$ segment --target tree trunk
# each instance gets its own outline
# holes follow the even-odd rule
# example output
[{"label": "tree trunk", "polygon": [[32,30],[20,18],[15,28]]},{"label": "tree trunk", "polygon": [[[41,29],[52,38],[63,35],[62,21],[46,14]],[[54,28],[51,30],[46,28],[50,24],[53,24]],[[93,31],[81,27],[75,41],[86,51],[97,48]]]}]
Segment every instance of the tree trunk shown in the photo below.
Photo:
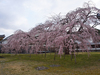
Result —
[{"label": "tree trunk", "polygon": [[76,65],[76,56],[74,52],[75,63]]},{"label": "tree trunk", "polygon": [[69,48],[64,47],[63,50],[64,48],[65,54],[66,55],[70,54],[69,53]]},{"label": "tree trunk", "polygon": [[[65,58],[65,53],[64,54],[64,60]],[[65,52],[65,48],[64,51]]]},{"label": "tree trunk", "polygon": [[44,46],[45,54],[45,58],[46,56],[46,48]]},{"label": "tree trunk", "polygon": [[50,56],[51,54],[51,47],[50,49]]},{"label": "tree trunk", "polygon": [[74,53],[73,55],[73,50],[71,53],[71,62],[73,58]]},{"label": "tree trunk", "polygon": [[45,58],[46,56],[46,50],[45,52]]},{"label": "tree trunk", "polygon": [[56,53],[55,51],[54,58],[54,62],[56,57]]}]

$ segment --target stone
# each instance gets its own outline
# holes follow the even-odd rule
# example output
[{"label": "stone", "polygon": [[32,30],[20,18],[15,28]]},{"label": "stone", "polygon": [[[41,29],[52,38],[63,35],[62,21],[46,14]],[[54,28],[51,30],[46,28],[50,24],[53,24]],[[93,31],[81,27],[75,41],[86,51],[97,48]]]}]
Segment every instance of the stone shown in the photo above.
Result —
[{"label": "stone", "polygon": [[43,70],[48,69],[48,67],[40,66],[42,67],[37,67],[34,69],[39,70]]},{"label": "stone", "polygon": [[61,65],[56,65],[52,64],[54,65],[50,65],[50,67],[59,67]]}]

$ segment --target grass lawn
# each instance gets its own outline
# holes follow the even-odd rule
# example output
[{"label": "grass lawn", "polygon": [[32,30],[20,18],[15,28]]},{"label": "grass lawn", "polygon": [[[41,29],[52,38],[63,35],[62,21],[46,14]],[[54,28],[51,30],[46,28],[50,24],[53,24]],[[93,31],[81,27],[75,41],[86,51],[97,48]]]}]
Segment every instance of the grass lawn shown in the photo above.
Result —
[{"label": "grass lawn", "polygon": [[[17,55],[9,54],[0,54],[1,57],[1,55],[5,58],[0,58],[0,75],[100,75],[100,52],[91,52],[89,57],[88,58],[88,54],[84,52],[85,53],[80,53],[76,54],[76,59],[77,63],[75,65],[75,61],[74,58],[71,62],[71,55],[66,55],[64,60],[64,56],[62,56],[61,60],[60,58],[57,54],[56,56],[56,60],[54,62],[54,54],[52,53],[53,54],[48,53],[46,57],[45,57],[44,53],[43,55],[41,54],[35,55],[37,54],[33,54],[32,53],[31,58],[29,54],[21,54]],[[42,67],[40,66],[48,67],[48,69],[42,70],[36,70],[37,67]],[[56,66],[52,67],[49,65],[59,65],[61,66]]]}]

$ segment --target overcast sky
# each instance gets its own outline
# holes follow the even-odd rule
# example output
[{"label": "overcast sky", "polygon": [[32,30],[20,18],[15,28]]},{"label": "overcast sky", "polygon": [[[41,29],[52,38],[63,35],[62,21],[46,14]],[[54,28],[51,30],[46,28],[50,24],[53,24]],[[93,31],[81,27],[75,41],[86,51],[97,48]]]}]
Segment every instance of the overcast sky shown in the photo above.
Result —
[{"label": "overcast sky", "polygon": [[[82,7],[84,2],[88,2],[88,0],[0,0],[0,35],[5,34],[6,37],[14,33],[14,31],[15,31],[19,29],[20,29],[26,32],[30,30],[30,29],[34,27],[40,23],[44,23],[48,18],[49,17],[53,15],[57,15],[57,14],[61,13],[61,15],[65,15],[66,13],[79,7]],[[92,0],[92,1],[97,8],[100,8],[100,0]]]}]

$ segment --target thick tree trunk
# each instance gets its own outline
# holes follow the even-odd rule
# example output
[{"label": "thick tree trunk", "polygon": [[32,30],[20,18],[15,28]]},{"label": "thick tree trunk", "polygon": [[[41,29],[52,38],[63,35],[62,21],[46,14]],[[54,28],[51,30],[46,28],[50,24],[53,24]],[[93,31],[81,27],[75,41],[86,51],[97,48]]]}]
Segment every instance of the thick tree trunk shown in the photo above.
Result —
[{"label": "thick tree trunk", "polygon": [[65,55],[68,55],[69,53],[69,48],[64,47],[63,50],[64,48]]}]

